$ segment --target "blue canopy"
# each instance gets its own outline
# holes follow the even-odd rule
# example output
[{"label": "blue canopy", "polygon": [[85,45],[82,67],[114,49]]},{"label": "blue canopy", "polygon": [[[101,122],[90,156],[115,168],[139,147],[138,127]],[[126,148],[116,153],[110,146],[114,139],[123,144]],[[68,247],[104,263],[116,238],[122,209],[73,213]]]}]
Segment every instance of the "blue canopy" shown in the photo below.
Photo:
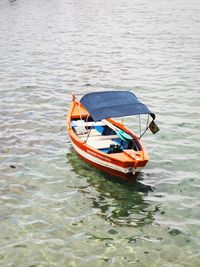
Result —
[{"label": "blue canopy", "polygon": [[91,115],[94,121],[97,121],[108,118],[120,117],[133,115],[146,114],[150,114],[153,119],[155,119],[155,114],[150,111],[147,106],[140,102],[134,94],[130,92],[126,91],[105,91],[99,92],[89,93],[83,96],[80,101],[81,103]]}]

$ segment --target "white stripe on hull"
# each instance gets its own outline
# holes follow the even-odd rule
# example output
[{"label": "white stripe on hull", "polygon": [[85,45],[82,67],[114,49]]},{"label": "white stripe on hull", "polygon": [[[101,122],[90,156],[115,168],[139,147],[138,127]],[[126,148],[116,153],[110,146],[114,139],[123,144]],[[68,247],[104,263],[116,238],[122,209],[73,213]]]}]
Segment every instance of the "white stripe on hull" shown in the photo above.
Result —
[{"label": "white stripe on hull", "polygon": [[124,168],[109,162],[105,162],[105,161],[98,158],[92,155],[91,154],[84,151],[77,146],[72,142],[72,144],[76,152],[86,159],[90,161],[100,165],[108,168],[111,169],[124,173],[131,173],[136,174],[134,173],[139,172],[143,169],[141,168],[134,168],[128,167],[130,168]]}]

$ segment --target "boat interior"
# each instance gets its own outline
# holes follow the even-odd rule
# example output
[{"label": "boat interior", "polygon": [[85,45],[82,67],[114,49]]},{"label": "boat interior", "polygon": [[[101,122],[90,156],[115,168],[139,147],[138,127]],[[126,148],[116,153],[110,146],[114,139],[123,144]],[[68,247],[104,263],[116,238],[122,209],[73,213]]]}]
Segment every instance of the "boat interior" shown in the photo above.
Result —
[{"label": "boat interior", "polygon": [[71,121],[71,125],[73,130],[75,134],[87,144],[92,147],[101,151],[102,152],[107,154],[118,153],[122,152],[124,150],[130,150],[139,151],[141,150],[138,141],[134,139],[124,141],[120,137],[115,130],[112,129],[102,121],[95,122],[91,117],[81,118],[73,118]]}]

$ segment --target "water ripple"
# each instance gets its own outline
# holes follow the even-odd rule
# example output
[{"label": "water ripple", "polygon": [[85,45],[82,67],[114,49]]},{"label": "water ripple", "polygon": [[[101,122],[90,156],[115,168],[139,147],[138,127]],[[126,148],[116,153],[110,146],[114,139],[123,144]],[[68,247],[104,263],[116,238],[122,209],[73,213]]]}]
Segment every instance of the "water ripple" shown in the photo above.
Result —
[{"label": "water ripple", "polygon": [[[55,1],[0,1],[0,31],[1,35],[0,48],[0,143],[0,224],[1,240],[0,265],[6,266],[105,266],[109,264],[115,266],[153,266],[156,262],[157,266],[199,266],[199,186],[199,132],[200,126],[199,113],[200,57],[199,12],[200,8],[199,1],[184,1],[180,0],[168,1],[115,1]],[[86,93],[102,90],[128,90],[133,92],[157,114],[157,121],[161,130],[157,136],[147,133],[144,143],[151,159],[136,184],[125,184],[99,172],[82,162],[71,149],[70,142],[65,130],[65,116],[73,93],[79,97]],[[134,129],[138,122],[127,117],[126,122],[129,127]]]}]

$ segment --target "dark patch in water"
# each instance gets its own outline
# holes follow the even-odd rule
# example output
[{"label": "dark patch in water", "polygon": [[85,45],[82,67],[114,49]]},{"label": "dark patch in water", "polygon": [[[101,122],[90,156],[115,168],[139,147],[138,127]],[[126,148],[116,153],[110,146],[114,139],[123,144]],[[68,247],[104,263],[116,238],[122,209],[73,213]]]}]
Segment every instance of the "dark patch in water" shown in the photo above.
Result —
[{"label": "dark patch in water", "polygon": [[115,230],[113,229],[111,229],[107,232],[112,235],[117,234],[119,233]]},{"label": "dark patch in water", "polygon": [[13,169],[17,167],[14,165],[10,165],[10,168],[14,168]]},{"label": "dark patch in water", "polygon": [[168,232],[168,233],[173,236],[176,236],[181,234],[183,233],[179,230],[177,229],[173,229]]},{"label": "dark patch in water", "polygon": [[109,240],[113,240],[113,238],[105,237],[101,237],[93,235],[94,236],[90,236],[89,239],[98,240],[102,241]]},{"label": "dark patch in water", "polygon": [[13,246],[16,248],[27,248],[27,246],[22,244],[21,245],[20,244],[18,245]]},{"label": "dark patch in water", "polygon": [[[151,204],[144,200],[144,196],[148,195],[149,192],[153,192],[153,187],[146,185],[139,181],[129,182],[120,181],[117,179],[106,174],[101,172],[88,164],[78,157],[74,151],[70,151],[67,155],[68,164],[69,162],[72,167],[74,172],[80,177],[86,178],[89,185],[86,186],[84,190],[80,190],[84,195],[88,195],[90,199],[93,199],[93,207],[101,210],[101,216],[105,216],[106,220],[114,224],[119,226],[124,225],[131,227],[136,227],[144,225],[151,224],[154,219],[154,214],[159,211],[159,206],[155,206],[153,210]],[[91,195],[89,187],[92,186],[99,194],[95,196]],[[112,205],[112,210],[110,214],[108,211]],[[141,214],[143,215],[141,218]]]}]

